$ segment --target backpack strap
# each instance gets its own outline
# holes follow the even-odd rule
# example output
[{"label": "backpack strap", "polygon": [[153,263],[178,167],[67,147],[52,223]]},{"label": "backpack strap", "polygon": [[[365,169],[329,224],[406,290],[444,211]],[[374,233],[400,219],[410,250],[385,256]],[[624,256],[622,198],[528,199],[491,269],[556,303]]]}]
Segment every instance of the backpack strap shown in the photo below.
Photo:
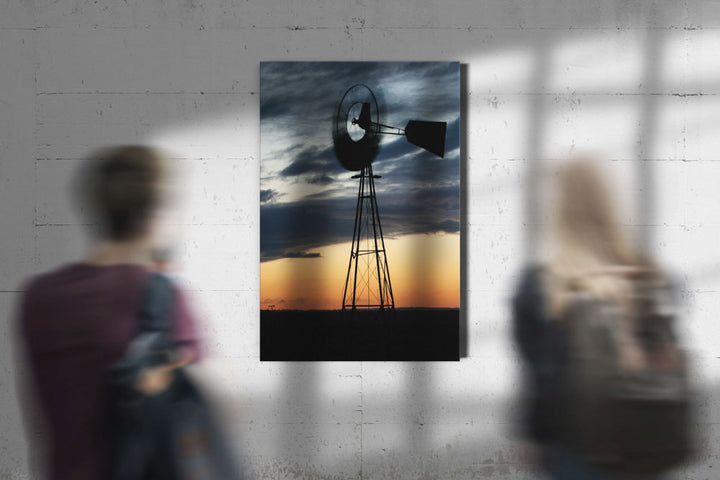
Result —
[{"label": "backpack strap", "polygon": [[172,315],[172,308],[174,297],[174,291],[171,280],[167,276],[153,271],[149,276],[140,307],[137,315],[139,320],[139,328],[138,333],[149,333],[164,332],[169,333],[170,327],[170,319]]},{"label": "backpack strap", "polygon": [[138,321],[138,329],[136,335],[128,346],[124,354],[111,368],[116,383],[124,383],[132,380],[140,369],[169,363],[172,359],[172,344],[170,332],[174,291],[172,283],[168,277],[159,273],[153,273],[148,276],[147,283],[137,315]]}]

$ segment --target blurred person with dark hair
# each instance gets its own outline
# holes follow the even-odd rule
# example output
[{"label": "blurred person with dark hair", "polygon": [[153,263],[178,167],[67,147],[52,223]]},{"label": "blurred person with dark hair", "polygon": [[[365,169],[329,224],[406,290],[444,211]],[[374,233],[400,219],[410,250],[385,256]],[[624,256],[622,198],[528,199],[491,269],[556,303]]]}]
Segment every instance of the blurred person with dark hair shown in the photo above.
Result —
[{"label": "blurred person with dark hair", "polygon": [[[28,417],[37,417],[48,431],[42,462],[48,478],[54,480],[95,480],[106,478],[107,456],[107,441],[104,423],[107,369],[124,355],[126,349],[137,333],[139,308],[151,273],[166,261],[153,258],[157,215],[165,199],[165,187],[168,180],[167,161],[161,152],[145,146],[124,146],[105,149],[95,152],[81,171],[76,185],[82,205],[88,207],[98,234],[86,258],[32,278],[27,282],[19,305],[18,331],[30,370],[29,387],[37,396],[39,411],[26,412]],[[181,292],[174,286],[171,331],[174,346],[172,363],[142,370],[135,387],[145,395],[159,394],[170,384],[174,367],[199,359],[199,346],[194,319]]]},{"label": "blurred person with dark hair", "polygon": [[[524,272],[512,302],[514,317],[514,335],[521,355],[528,368],[528,396],[523,420],[525,433],[537,444],[541,466],[553,479],[588,480],[633,478],[656,479],[668,470],[663,463],[674,466],[685,458],[684,443],[672,444],[676,437],[687,441],[684,417],[678,414],[680,433],[671,430],[667,415],[658,410],[658,432],[647,422],[625,435],[616,433],[626,427],[624,404],[617,403],[606,417],[602,409],[616,400],[614,396],[623,392],[610,391],[609,385],[620,385],[625,371],[644,372],[663,362],[668,365],[667,376],[657,381],[684,379],[684,364],[675,352],[670,322],[665,330],[664,317],[653,318],[639,302],[638,285],[652,285],[671,293],[672,288],[655,264],[625,239],[612,204],[611,193],[594,160],[576,159],[566,163],[560,170],[555,225],[547,264],[532,266]],[[647,317],[649,328],[657,339],[647,350],[638,344],[636,326],[634,315]],[[646,456],[622,458],[617,452],[628,445]],[[668,437],[669,447],[665,452],[655,445],[651,435]],[[678,404],[684,413],[684,390],[679,389],[676,397],[665,405]],[[592,358],[596,345],[609,349],[605,359]],[[614,323],[614,312],[632,312]],[[587,351],[582,351],[578,338],[586,342]],[[590,455],[605,448],[609,455]],[[583,324],[599,323],[582,332]],[[618,341],[600,339],[605,334]]]}]

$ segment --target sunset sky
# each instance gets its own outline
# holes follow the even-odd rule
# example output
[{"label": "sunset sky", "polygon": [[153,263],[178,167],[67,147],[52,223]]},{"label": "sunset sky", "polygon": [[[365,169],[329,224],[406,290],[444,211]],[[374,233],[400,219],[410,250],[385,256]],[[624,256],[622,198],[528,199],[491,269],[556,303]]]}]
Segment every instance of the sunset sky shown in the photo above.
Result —
[{"label": "sunset sky", "polygon": [[408,120],[447,121],[445,157],[440,158],[409,143],[404,137],[383,136],[380,152],[373,163],[374,174],[382,176],[375,184],[396,307],[459,307],[460,295],[459,174],[459,64],[449,62],[265,62],[261,67],[261,308],[292,309],[341,309],[343,289],[349,261],[359,180],[350,178],[356,173],[344,169],[335,156],[332,137],[332,126],[338,100],[349,87],[357,83],[367,84],[379,99],[383,123],[403,128]]}]

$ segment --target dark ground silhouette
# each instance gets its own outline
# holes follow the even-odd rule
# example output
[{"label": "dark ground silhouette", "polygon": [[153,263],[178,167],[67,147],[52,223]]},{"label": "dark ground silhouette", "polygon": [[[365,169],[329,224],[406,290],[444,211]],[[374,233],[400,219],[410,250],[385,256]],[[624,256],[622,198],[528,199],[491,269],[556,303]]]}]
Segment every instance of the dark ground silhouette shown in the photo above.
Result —
[{"label": "dark ground silhouette", "polygon": [[382,312],[378,311],[304,310],[261,310],[261,360],[459,360],[459,309],[427,309],[417,308]]}]

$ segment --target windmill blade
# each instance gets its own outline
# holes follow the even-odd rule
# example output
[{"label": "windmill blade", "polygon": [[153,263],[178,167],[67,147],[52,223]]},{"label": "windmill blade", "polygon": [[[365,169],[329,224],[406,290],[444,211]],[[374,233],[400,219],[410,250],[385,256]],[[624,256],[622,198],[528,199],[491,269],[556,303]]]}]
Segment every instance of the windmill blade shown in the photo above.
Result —
[{"label": "windmill blade", "polygon": [[428,121],[410,120],[405,127],[405,134],[408,141],[413,144],[439,156],[444,159],[445,142],[447,122],[438,122]]},{"label": "windmill blade", "polygon": [[357,124],[364,130],[368,130],[372,127],[371,112],[371,107],[368,102],[363,103]]}]

